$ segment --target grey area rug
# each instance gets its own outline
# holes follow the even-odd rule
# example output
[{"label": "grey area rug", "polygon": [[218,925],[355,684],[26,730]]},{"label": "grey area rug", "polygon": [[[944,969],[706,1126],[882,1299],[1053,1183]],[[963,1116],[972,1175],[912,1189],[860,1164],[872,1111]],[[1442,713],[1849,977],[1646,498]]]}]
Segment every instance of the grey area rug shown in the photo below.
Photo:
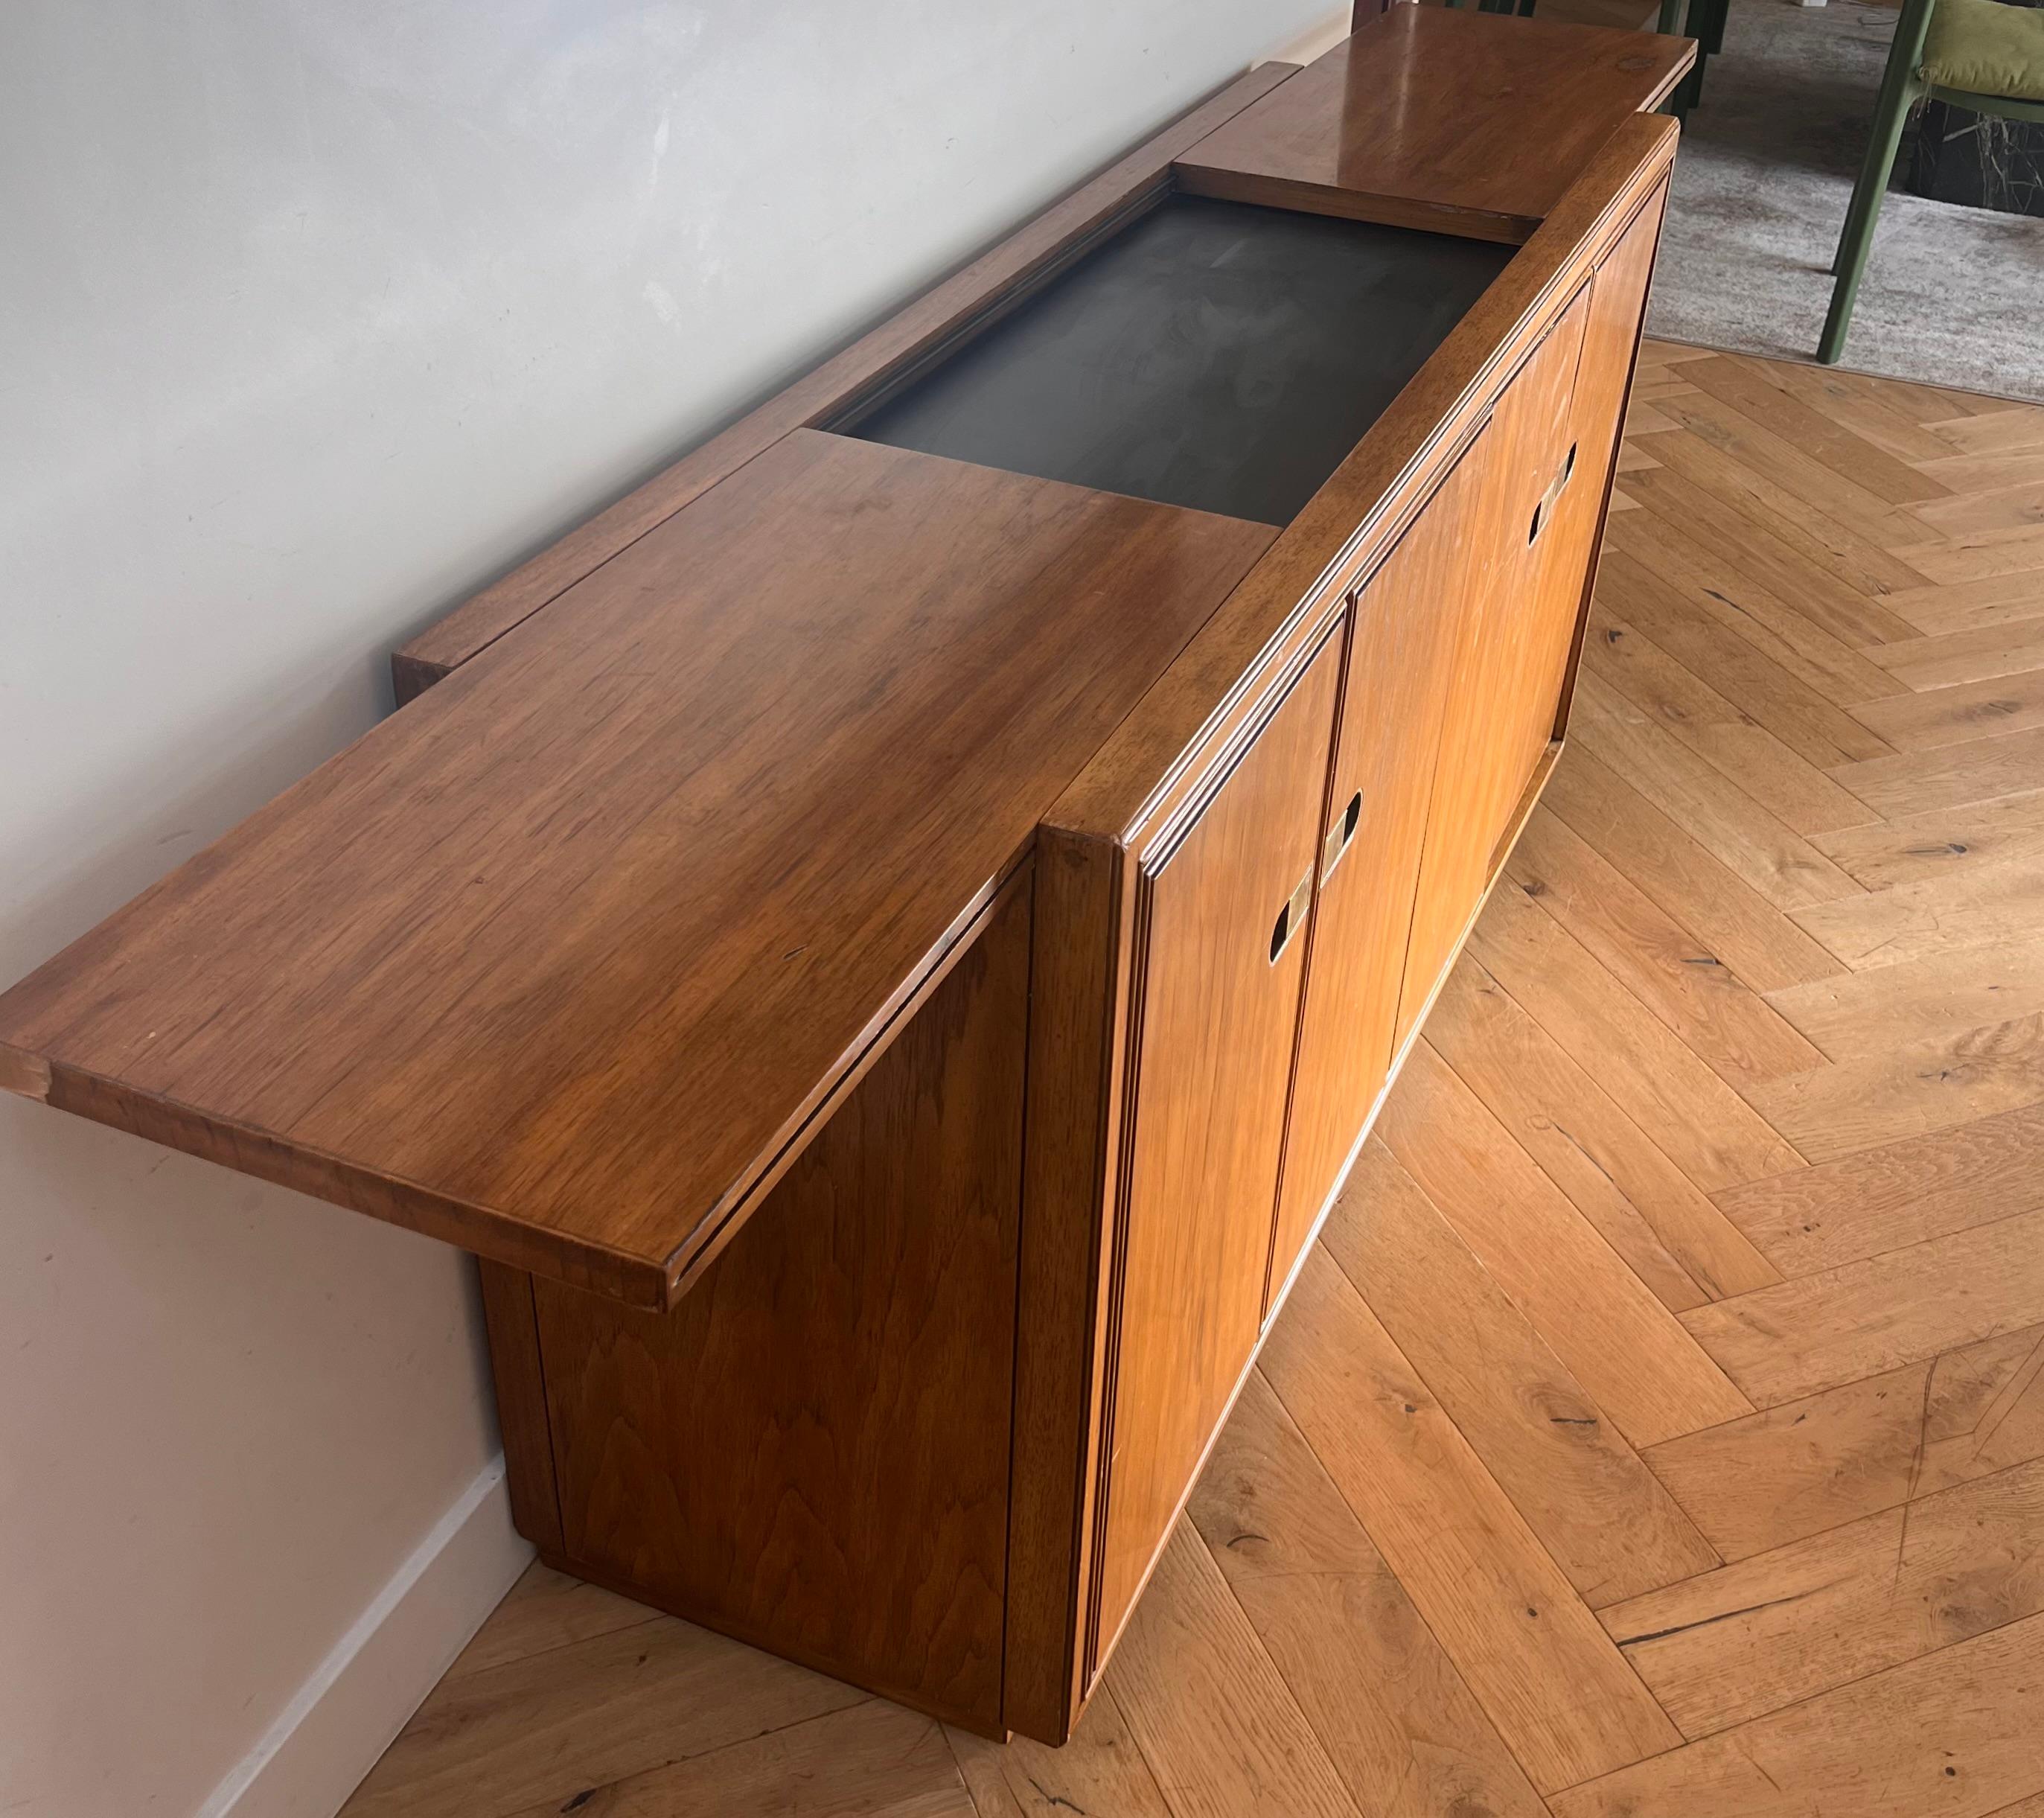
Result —
[{"label": "grey area rug", "polygon": [[[1701,106],[1692,112],[1678,158],[1650,313],[1650,332],[1674,340],[1775,356],[1812,359],[1831,290],[1827,269],[1864,149],[1896,11],[1847,0],[1806,9],[1786,0],[1732,0],[1723,53],[1710,60]],[[2044,401],[2044,219],[1957,207],[1889,190],[1841,364],[1848,368],[1961,389]]]}]

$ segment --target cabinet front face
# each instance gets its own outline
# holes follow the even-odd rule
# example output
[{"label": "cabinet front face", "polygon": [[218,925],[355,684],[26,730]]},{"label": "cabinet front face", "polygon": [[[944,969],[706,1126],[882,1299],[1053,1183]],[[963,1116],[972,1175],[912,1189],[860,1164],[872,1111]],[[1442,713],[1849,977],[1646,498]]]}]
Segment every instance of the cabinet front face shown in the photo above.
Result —
[{"label": "cabinet front face", "polygon": [[1331,633],[1173,849],[1143,875],[1137,909],[1139,980],[1129,1132],[1117,1224],[1085,1682],[1089,1689],[1146,1576],[1253,1351],[1258,1332],[1341,651],[1339,632]]},{"label": "cabinet front face", "polygon": [[1503,393],[1481,442],[1463,459],[1465,468],[1481,457],[1481,502],[1470,527],[1470,578],[1436,766],[1396,1035],[1401,1043],[1424,1010],[1487,886],[1493,852],[1518,805],[1546,737],[1529,752],[1524,728],[1542,720],[1551,729],[1555,705],[1542,636],[1551,636],[1555,614],[1542,610],[1541,586],[1554,585],[1541,548],[1555,500],[1566,490],[1572,392],[1589,312],[1587,286],[1565,311]]},{"label": "cabinet front face", "polygon": [[1483,592],[1487,429],[1431,498],[1394,551],[1356,597],[1329,801],[1318,856],[1319,884],[1266,1302],[1274,1304],[1389,1074],[1414,900],[1445,705],[1468,604]]}]

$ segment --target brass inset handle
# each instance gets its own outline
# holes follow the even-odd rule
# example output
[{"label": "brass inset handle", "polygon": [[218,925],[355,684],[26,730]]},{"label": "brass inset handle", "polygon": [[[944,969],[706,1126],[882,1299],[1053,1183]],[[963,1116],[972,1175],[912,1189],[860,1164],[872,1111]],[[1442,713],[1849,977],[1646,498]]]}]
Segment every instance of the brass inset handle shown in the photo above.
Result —
[{"label": "brass inset handle", "polygon": [[1357,790],[1330,830],[1324,844],[1320,876],[1323,885],[1331,876],[1350,845],[1359,821],[1362,792]]},{"label": "brass inset handle", "polygon": [[1313,873],[1310,867],[1278,911],[1270,939],[1269,957],[1274,967],[1306,919],[1311,901]]},{"label": "brass inset handle", "polygon": [[1556,502],[1572,478],[1577,457],[1578,445],[1572,442],[1560,469],[1534,509],[1528,532],[1528,546],[1535,541],[1550,518]]}]

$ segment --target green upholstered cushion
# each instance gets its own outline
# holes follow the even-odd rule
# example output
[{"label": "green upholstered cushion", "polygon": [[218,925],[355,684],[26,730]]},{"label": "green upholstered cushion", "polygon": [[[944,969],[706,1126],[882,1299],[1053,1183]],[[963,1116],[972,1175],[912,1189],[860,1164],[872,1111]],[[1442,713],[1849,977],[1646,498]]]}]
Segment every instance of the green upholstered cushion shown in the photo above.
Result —
[{"label": "green upholstered cushion", "polygon": [[2044,102],[2044,9],[2004,4],[2002,0],[1938,0],[1932,13],[1919,73],[1933,86],[1994,96]]}]

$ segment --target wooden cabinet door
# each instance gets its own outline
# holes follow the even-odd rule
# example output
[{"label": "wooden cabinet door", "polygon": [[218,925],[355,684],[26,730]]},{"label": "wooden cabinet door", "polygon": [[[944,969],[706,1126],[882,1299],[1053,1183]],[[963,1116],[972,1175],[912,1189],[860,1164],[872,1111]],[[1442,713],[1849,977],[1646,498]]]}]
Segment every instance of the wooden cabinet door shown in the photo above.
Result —
[{"label": "wooden cabinet door", "polygon": [[[1489,883],[1493,852],[1517,809],[1539,754],[1527,755],[1523,729],[1538,713],[1549,669],[1538,646],[1542,629],[1553,621],[1535,597],[1543,580],[1540,533],[1570,448],[1571,396],[1588,314],[1589,289],[1585,286],[1506,387],[1485,434],[1479,501],[1472,513],[1470,581],[1442,731],[1397,1028],[1400,1043],[1424,1013]],[[1552,722],[1552,694],[1544,708]]]},{"label": "wooden cabinet door", "polygon": [[1489,429],[1484,431],[1355,598],[1328,805],[1318,860],[1319,881],[1265,1312],[1277,1301],[1356,1143],[1389,1068],[1425,827],[1450,681],[1471,602],[1481,598],[1490,552],[1485,547]]},{"label": "wooden cabinet door", "polygon": [[1560,725],[1596,564],[1662,214],[1665,189],[1643,208],[1603,260],[1592,282],[1583,344],[1570,410],[1572,471],[1558,494],[1537,543],[1542,571],[1529,595],[1537,621],[1530,634],[1538,665],[1530,677],[1525,710],[1514,736],[1529,768]]},{"label": "wooden cabinet door", "polygon": [[1252,1354],[1258,1338],[1340,658],[1339,632],[1331,635],[1169,854],[1142,874],[1136,907],[1134,1058],[1109,1313],[1105,1405],[1085,1683],[1089,1689],[1149,1571]]}]

